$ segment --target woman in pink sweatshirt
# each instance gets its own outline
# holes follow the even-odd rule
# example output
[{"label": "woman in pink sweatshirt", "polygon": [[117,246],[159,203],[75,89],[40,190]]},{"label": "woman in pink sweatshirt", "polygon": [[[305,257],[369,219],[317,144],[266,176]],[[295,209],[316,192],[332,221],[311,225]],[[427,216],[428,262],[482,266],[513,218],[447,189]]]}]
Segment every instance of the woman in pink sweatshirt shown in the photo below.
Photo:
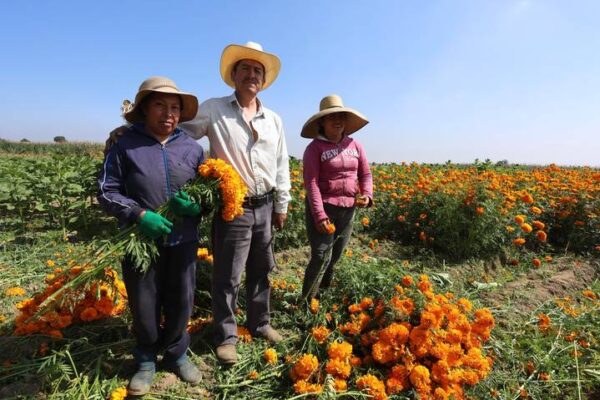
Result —
[{"label": "woman in pink sweatshirt", "polygon": [[319,288],[330,287],[334,265],[339,259],[350,238],[352,232],[355,207],[370,207],[373,202],[373,190],[372,177],[366,155],[362,145],[349,136],[366,125],[369,121],[357,111],[343,106],[341,97],[334,95],[323,97],[320,103],[320,111],[308,119],[302,128],[301,137],[314,138],[304,151],[303,164],[303,174],[306,193],[306,229],[311,248],[311,257],[305,272],[302,293],[304,299],[308,300],[317,296]]}]

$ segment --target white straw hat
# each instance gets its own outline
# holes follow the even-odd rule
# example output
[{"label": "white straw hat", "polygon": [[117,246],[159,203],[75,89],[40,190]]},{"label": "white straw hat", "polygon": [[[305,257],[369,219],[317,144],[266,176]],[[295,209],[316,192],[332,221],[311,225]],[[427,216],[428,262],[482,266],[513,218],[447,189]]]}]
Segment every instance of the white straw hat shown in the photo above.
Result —
[{"label": "white straw hat", "polygon": [[263,91],[274,82],[278,75],[281,67],[281,63],[279,59],[276,55],[270,53],[264,52],[262,47],[259,43],[253,42],[247,42],[246,45],[235,45],[237,44],[228,45],[223,51],[220,64],[220,70],[222,78],[228,86],[235,88],[235,84],[231,78],[231,72],[235,64],[239,61],[244,59],[248,59],[256,61],[262,64],[264,68],[265,80],[262,86]]}]

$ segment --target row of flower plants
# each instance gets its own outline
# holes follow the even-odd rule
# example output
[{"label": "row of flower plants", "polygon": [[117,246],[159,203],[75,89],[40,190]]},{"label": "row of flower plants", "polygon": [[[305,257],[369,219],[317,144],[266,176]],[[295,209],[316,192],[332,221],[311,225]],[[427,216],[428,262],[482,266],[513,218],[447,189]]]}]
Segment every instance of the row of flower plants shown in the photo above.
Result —
[{"label": "row of flower plants", "polygon": [[[518,259],[525,249],[536,252],[567,250],[600,254],[600,170],[589,168],[571,168],[552,165],[544,167],[493,166],[486,164],[462,165],[401,164],[372,164],[374,183],[374,207],[360,210],[356,223],[359,229],[455,260],[502,255]],[[106,224],[106,219],[95,204],[96,179],[102,160],[86,156],[23,157],[19,156],[0,157],[0,174],[5,178],[0,184],[0,215],[17,217],[23,222],[46,216],[47,223],[58,223],[65,231]],[[286,229],[278,233],[274,245],[279,250],[306,244],[304,220],[305,196],[302,181],[302,162],[291,159],[292,195]],[[201,231],[203,238],[208,239],[209,224],[203,224]]]}]

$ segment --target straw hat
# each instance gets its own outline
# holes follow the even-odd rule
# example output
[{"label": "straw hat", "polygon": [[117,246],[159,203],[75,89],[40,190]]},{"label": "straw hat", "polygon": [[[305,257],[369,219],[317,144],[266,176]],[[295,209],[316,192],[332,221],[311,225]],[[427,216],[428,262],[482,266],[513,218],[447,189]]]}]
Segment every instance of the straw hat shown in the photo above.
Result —
[{"label": "straw hat", "polygon": [[323,98],[320,103],[320,111],[309,118],[302,128],[301,136],[307,138],[314,138],[319,135],[319,119],[330,114],[344,112],[346,115],[344,135],[349,135],[364,127],[369,121],[359,112],[350,108],[344,107],[341,97],[334,94]]},{"label": "straw hat", "polygon": [[265,80],[262,87],[262,91],[271,85],[277,77],[281,67],[281,63],[279,59],[276,55],[265,52],[260,44],[251,41],[243,45],[237,45],[235,44],[229,45],[224,49],[221,57],[220,70],[222,78],[228,86],[235,88],[235,84],[231,78],[231,73],[234,65],[239,61],[245,59],[255,60],[263,65],[265,74]]},{"label": "straw hat", "polygon": [[129,123],[144,122],[144,116],[140,109],[143,99],[154,92],[179,95],[182,100],[182,108],[179,122],[183,122],[191,120],[196,116],[198,108],[198,99],[194,95],[180,91],[176,85],[171,79],[165,77],[155,76],[149,78],[142,82],[135,97],[135,101],[133,105],[125,108],[123,116]]}]

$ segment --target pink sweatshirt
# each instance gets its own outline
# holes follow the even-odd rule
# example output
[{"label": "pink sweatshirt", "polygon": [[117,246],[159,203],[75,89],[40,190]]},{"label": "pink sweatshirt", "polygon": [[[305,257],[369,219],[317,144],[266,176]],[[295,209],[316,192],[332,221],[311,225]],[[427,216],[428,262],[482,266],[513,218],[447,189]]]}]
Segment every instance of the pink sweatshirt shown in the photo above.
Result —
[{"label": "pink sweatshirt", "polygon": [[358,142],[350,137],[346,136],[338,143],[333,143],[322,137],[315,138],[306,148],[303,158],[303,169],[304,185],[313,218],[316,223],[328,218],[323,207],[324,202],[335,206],[346,207],[353,207],[355,203],[355,195],[358,193],[368,196],[372,201],[373,191],[372,177],[364,149]]}]

